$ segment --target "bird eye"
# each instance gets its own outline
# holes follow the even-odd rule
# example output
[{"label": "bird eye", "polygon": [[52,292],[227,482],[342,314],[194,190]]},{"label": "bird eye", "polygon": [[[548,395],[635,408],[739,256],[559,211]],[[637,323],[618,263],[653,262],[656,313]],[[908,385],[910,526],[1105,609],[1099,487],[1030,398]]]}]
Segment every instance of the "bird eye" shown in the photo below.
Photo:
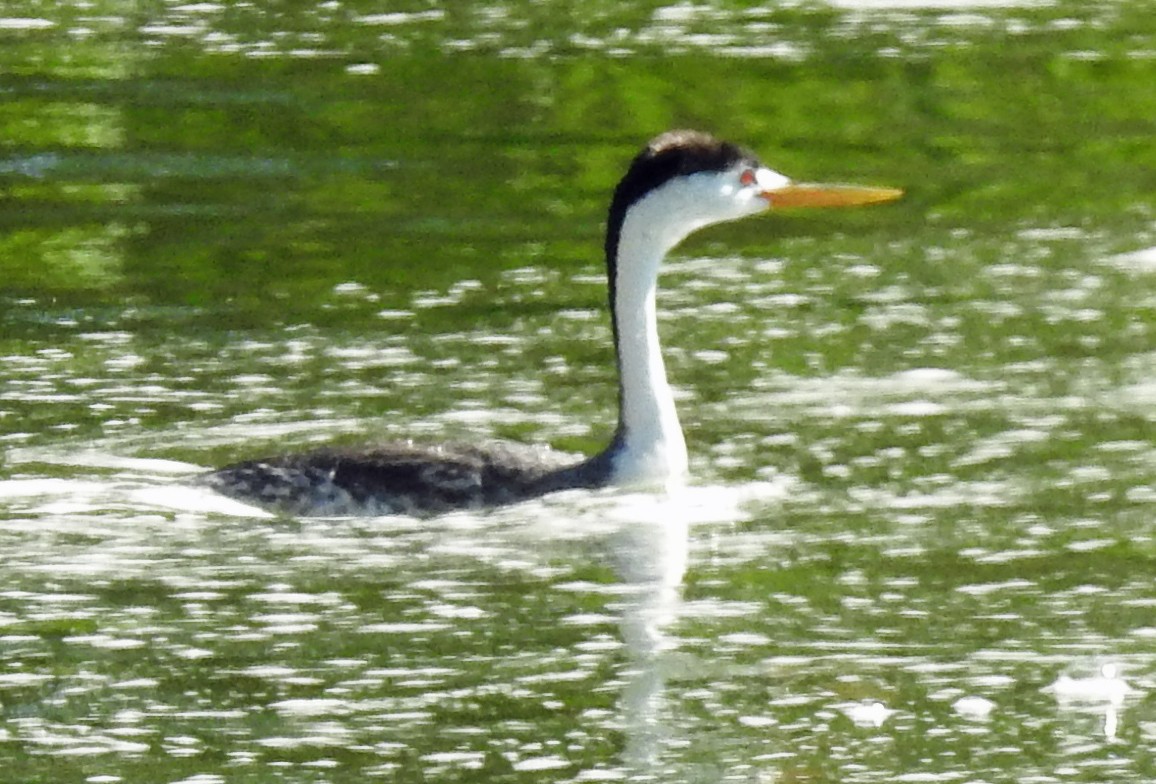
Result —
[{"label": "bird eye", "polygon": [[740,183],[744,186],[751,186],[757,183],[757,178],[755,172],[750,169],[746,169],[740,176]]}]

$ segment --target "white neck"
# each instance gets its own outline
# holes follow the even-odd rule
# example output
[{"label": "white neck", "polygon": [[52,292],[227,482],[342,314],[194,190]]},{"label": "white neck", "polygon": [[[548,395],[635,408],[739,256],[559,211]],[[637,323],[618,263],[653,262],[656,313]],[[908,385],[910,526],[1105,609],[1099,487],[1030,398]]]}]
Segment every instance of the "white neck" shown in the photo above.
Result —
[{"label": "white neck", "polygon": [[680,484],[687,474],[687,451],[659,345],[655,301],[659,268],[665,255],[690,233],[707,225],[732,220],[766,210],[769,203],[758,195],[768,178],[787,179],[767,169],[758,169],[758,185],[740,177],[745,164],[730,171],[707,171],[676,177],[648,192],[628,207],[619,229],[614,264],[614,317],[617,330],[621,394],[620,424],[614,441],[603,455],[611,459],[611,481],[618,484],[639,483]]},{"label": "white neck", "polygon": [[677,484],[684,480],[687,472],[687,451],[672,392],[667,380],[658,334],[656,312],[656,293],[659,268],[666,254],[686,233],[684,226],[672,232],[669,220],[654,214],[662,205],[644,200],[630,209],[622,225],[617,252],[614,319],[617,325],[621,396],[619,439],[613,458],[614,481],[625,484],[648,483]]}]

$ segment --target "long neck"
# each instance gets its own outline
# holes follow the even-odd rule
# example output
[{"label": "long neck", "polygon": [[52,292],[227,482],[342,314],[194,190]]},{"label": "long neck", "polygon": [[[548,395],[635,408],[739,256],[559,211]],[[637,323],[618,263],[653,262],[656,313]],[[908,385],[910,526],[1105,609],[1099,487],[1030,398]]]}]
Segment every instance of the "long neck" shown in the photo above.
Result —
[{"label": "long neck", "polygon": [[646,228],[655,224],[645,215],[632,209],[623,222],[616,243],[608,243],[609,269],[612,276],[610,302],[614,324],[616,356],[620,379],[620,411],[618,429],[610,449],[615,483],[678,483],[684,478],[687,470],[687,452],[672,393],[668,384],[659,341],[656,313],[656,291],[659,268],[666,253],[682,237]]}]

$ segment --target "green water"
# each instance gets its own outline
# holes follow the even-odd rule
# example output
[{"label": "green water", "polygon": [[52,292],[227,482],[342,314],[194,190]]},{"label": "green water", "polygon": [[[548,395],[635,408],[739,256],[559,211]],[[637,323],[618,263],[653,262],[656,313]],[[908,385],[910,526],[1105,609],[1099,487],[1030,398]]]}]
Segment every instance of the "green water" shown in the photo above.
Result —
[{"label": "green water", "polygon": [[[352,3],[4,5],[0,27],[0,782],[678,781],[716,782],[1150,782],[1156,779],[1156,446],[1151,432],[1156,388],[1156,19],[1147,2],[776,5],[518,2],[489,6]],[[498,436],[591,452],[613,431],[614,386],[599,253],[605,202],[626,161],[659,130],[699,126],[754,148],[769,165],[795,177],[903,186],[908,197],[884,208],[764,217],[700,232],[669,260],[658,305],[697,484],[675,498],[575,493],[489,514],[416,520],[280,520],[247,517],[181,485],[199,467],[315,443]]]}]

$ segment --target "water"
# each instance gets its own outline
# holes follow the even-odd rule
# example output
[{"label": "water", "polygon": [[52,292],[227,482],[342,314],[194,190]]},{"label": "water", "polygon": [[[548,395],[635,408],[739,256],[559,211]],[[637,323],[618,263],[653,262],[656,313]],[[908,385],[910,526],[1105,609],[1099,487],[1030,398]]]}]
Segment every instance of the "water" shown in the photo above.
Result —
[{"label": "water", "polygon": [[[466,9],[338,4],[5,5],[0,31],[0,511],[0,780],[17,782],[478,781],[1150,782],[1156,778],[1153,383],[1156,337],[1153,315],[1156,30],[1146,3],[894,3],[773,6],[515,3]],[[570,493],[494,513],[433,519],[270,520],[181,485],[196,469],[284,448],[385,437],[503,437],[592,452],[612,431],[613,380],[598,249],[607,195],[626,161],[656,131],[687,124],[751,145],[775,168],[802,178],[904,186],[908,198],[880,209],[767,217],[706,230],[680,248],[664,273],[660,307],[669,371],[678,389],[696,485],[674,497]]]}]

